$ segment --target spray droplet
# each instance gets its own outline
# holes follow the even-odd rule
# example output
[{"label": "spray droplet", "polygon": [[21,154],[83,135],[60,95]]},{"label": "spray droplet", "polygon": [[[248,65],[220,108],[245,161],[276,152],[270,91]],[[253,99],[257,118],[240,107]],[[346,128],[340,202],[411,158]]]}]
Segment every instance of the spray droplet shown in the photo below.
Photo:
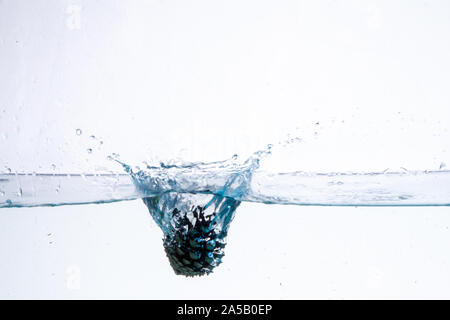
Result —
[{"label": "spray droplet", "polygon": [[0,190],[0,194],[1,196],[5,196],[5,192]]},{"label": "spray droplet", "polygon": [[93,134],[92,136],[91,134],[90,139],[95,140],[96,138]]},{"label": "spray droplet", "polygon": [[22,188],[19,188],[18,192],[17,193],[18,196],[21,197],[22,197],[23,193]]},{"label": "spray droplet", "polygon": [[88,148],[87,151],[90,155],[91,154],[93,150],[90,148]]},{"label": "spray droplet", "polygon": [[113,153],[107,157],[107,159],[113,161],[111,160],[116,160],[118,159],[120,155],[116,153]]},{"label": "spray droplet", "polygon": [[82,130],[80,129],[76,129],[76,133],[79,137],[82,133]]},{"label": "spray droplet", "polygon": [[443,161],[440,165],[439,169],[443,169],[447,166],[446,165]]},{"label": "spray droplet", "polygon": [[56,169],[56,165],[54,164],[51,165],[52,170],[55,170]]}]

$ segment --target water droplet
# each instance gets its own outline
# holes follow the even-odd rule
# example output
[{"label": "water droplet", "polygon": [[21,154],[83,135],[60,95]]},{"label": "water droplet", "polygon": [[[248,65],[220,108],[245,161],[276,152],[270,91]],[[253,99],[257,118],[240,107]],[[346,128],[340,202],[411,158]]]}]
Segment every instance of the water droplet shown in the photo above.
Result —
[{"label": "water droplet", "polygon": [[109,160],[116,160],[118,159],[120,155],[116,153],[113,153],[106,158]]},{"label": "water droplet", "polygon": [[439,167],[439,169],[444,169],[446,166],[447,165],[443,162],[442,162]]},{"label": "water droplet", "polygon": [[55,170],[56,169],[56,165],[54,164],[51,165],[52,170]]},{"label": "water droplet", "polygon": [[236,160],[238,157],[237,153],[236,155],[235,153],[232,157],[233,160]]},{"label": "water droplet", "polygon": [[5,196],[5,192],[0,190],[0,194],[1,196]]},{"label": "water droplet", "polygon": [[18,196],[21,197],[22,197],[23,193],[22,188],[19,188],[18,192],[17,193]]},{"label": "water droplet", "polygon": [[89,154],[92,153],[93,150],[90,148],[88,148],[87,151]]},{"label": "water droplet", "polygon": [[76,133],[79,137],[82,133],[82,130],[80,129],[76,129]]}]

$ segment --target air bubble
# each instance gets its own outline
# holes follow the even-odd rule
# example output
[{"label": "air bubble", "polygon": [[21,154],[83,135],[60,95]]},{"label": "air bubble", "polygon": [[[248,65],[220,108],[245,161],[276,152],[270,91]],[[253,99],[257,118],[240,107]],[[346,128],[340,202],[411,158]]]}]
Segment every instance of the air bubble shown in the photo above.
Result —
[{"label": "air bubble", "polygon": [[76,129],[76,133],[79,137],[82,133],[82,130],[80,129]]}]

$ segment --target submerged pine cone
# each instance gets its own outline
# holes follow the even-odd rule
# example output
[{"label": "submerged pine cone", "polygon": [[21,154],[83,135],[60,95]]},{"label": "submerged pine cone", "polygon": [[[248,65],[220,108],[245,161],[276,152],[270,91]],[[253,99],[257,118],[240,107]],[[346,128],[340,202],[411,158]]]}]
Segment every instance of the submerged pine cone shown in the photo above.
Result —
[{"label": "submerged pine cone", "polygon": [[215,230],[214,214],[206,216],[204,207],[198,206],[191,211],[193,215],[193,219],[188,218],[187,213],[183,213],[175,208],[172,212],[175,225],[175,232],[172,236],[167,235],[164,239],[164,247],[168,258],[176,274],[188,276],[202,275],[211,273],[214,268],[219,265],[224,254],[225,243],[224,238],[225,234]]},{"label": "submerged pine cone", "polygon": [[144,202],[155,221],[164,233],[163,244],[170,263],[176,274],[187,276],[198,276],[210,274],[214,268],[221,264],[224,253],[225,241],[230,223],[233,219],[235,210],[239,206],[240,201],[227,197],[216,196],[218,195],[178,193],[171,192],[159,196],[143,198]]}]

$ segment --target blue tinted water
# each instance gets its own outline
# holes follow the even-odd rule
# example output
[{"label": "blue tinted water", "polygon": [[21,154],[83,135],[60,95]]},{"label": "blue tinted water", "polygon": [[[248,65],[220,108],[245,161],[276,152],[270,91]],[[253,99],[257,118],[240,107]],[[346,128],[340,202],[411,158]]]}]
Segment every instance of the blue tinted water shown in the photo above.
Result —
[{"label": "blue tinted water", "polygon": [[161,164],[157,166],[133,167],[115,159],[126,172],[110,174],[44,174],[8,173],[0,174],[0,207],[28,207],[70,205],[142,199],[155,221],[164,233],[164,246],[170,262],[176,273],[190,276],[208,274],[221,263],[227,232],[237,207],[244,201],[288,205],[355,206],[450,206],[450,170],[428,171],[370,172],[330,172],[326,173],[312,172],[267,172],[260,170],[260,161],[270,154],[270,147],[266,150],[256,152],[243,162],[236,157],[223,161],[207,163],[195,163]]}]

